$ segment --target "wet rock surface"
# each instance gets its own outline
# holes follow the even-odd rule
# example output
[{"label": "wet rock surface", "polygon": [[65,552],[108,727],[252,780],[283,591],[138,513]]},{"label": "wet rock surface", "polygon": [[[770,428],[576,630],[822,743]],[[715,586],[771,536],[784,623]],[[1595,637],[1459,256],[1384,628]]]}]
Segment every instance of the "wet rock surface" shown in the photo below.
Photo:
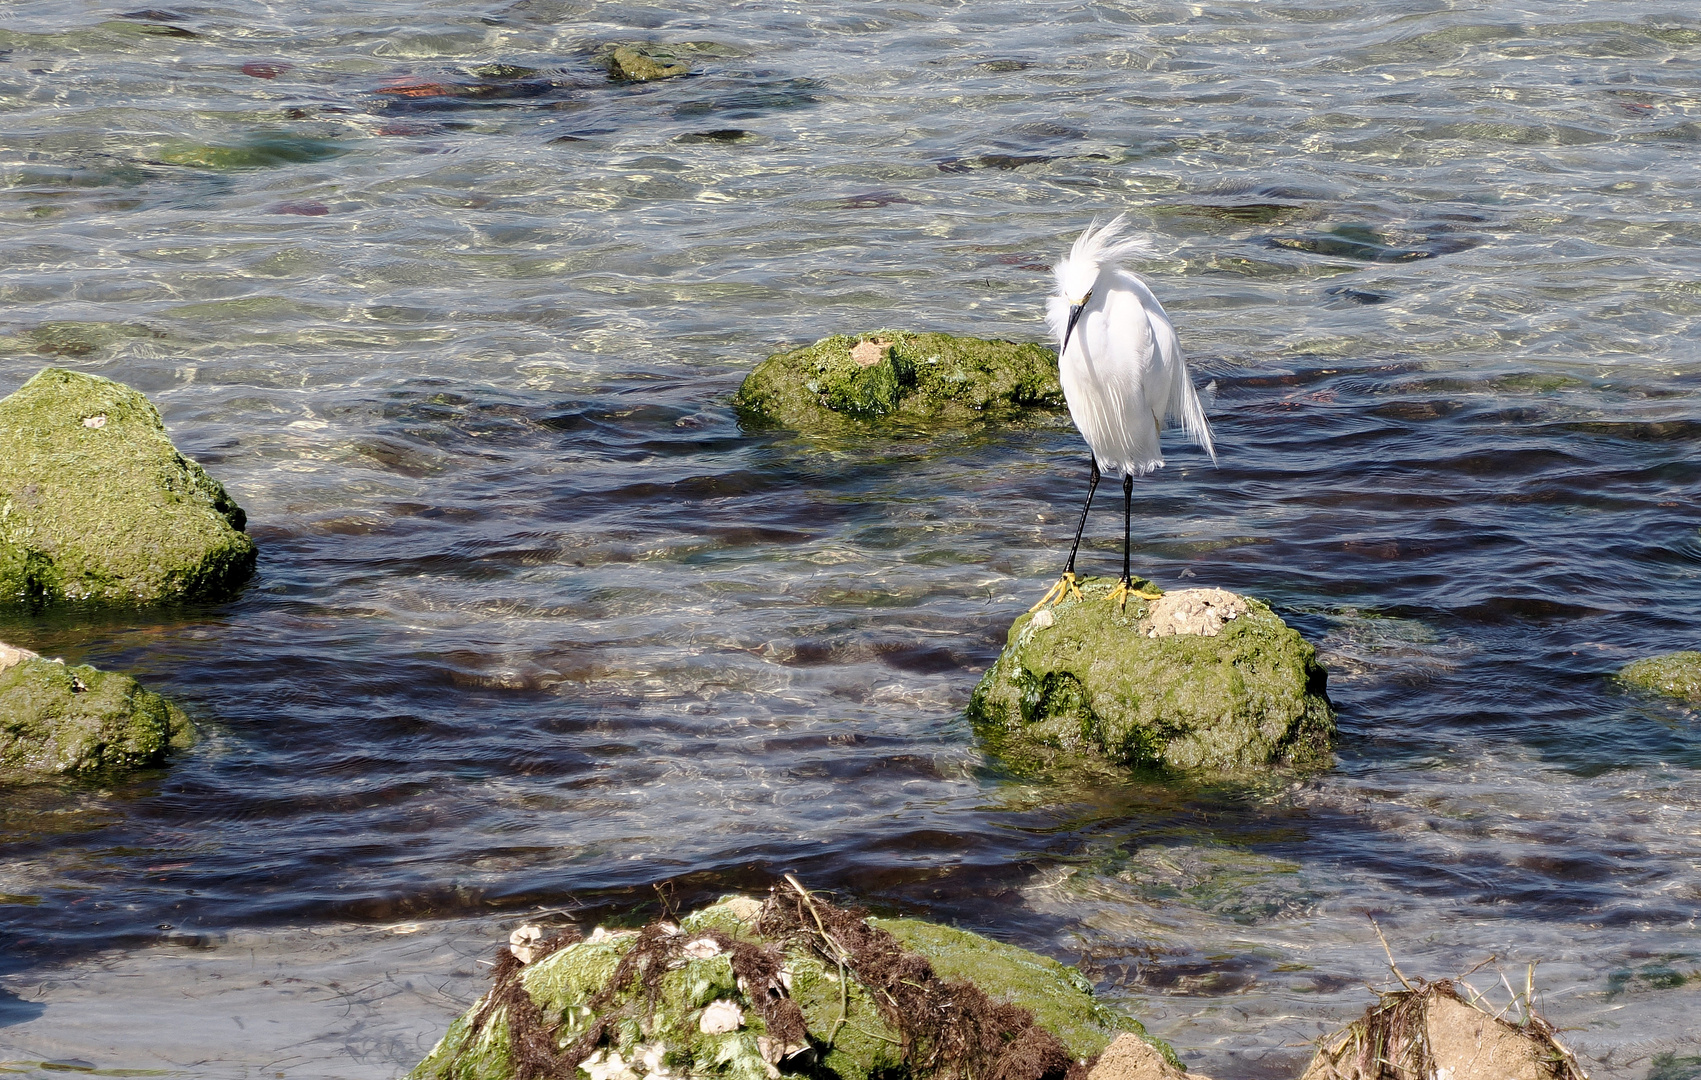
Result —
[{"label": "wet rock surface", "polygon": [[610,78],[618,81],[641,82],[683,76],[690,73],[690,65],[670,50],[654,45],[622,45],[615,48],[608,57],[607,64]]},{"label": "wet rock surface", "polygon": [[[688,1075],[770,1080],[783,1072],[846,1080],[902,1075],[919,1078],[992,1075],[1014,1080],[1060,1080],[1119,1038],[1139,1038],[1140,1024],[1094,1002],[1086,979],[1055,961],[960,930],[910,919],[878,919],[781,886],[766,903],[734,896],[676,921],[658,920],[640,930],[598,930],[582,940],[571,930],[537,943],[530,933],[498,963],[493,989],[452,1025],[443,1039],[410,1075],[415,1078],[587,1075],[593,1080],[635,1080]],[[1159,1043],[1151,1053],[1173,1063],[1173,1052]]]},{"label": "wet rock surface", "polygon": [[1019,617],[1009,631],[1006,648],[975,689],[967,712],[989,747],[1017,770],[1043,770],[1072,758],[1095,758],[1120,766],[1164,766],[1187,769],[1237,769],[1279,762],[1318,764],[1328,762],[1335,727],[1323,670],[1312,647],[1261,602],[1217,589],[1188,589],[1151,600],[1131,598],[1124,609],[1108,598],[1114,583],[1105,578],[1083,580],[1080,596]]},{"label": "wet rock surface", "polygon": [[1323,1043],[1301,1080],[1427,1080],[1436,1076],[1456,1080],[1584,1080],[1585,1075],[1570,1051],[1558,1039],[1553,1027],[1524,1001],[1522,1010],[1508,1005],[1517,1026],[1460,999],[1451,982],[1421,983],[1409,989],[1386,994],[1359,1019]]},{"label": "wet rock surface", "polygon": [[1087,1080],[1180,1080],[1184,1077],[1191,1077],[1195,1080],[1210,1080],[1201,1074],[1186,1072],[1170,1061],[1151,1043],[1135,1035],[1125,1034],[1117,1036],[1088,1071]]},{"label": "wet rock surface", "polygon": [[101,377],[48,367],[0,403],[0,605],[31,606],[67,601],[107,604],[143,604],[228,594],[252,573],[258,553],[244,531],[246,516],[217,480],[174,448],[157,410],[141,392]]},{"label": "wet rock surface", "polygon": [[830,430],[860,422],[958,422],[1029,409],[1058,409],[1064,407],[1054,351],[1043,345],[899,331],[876,331],[855,336],[838,335],[769,358],[748,375],[733,401],[745,421],[774,423],[801,431]]},{"label": "wet rock surface", "polygon": [[0,767],[50,773],[85,773],[163,764],[169,751],[188,745],[193,739],[187,715],[161,696],[143,688],[130,676],[44,658],[33,652],[0,643]]},{"label": "wet rock surface", "polygon": [[1630,687],[1678,699],[1687,703],[1701,705],[1701,651],[1680,651],[1641,659],[1626,665],[1618,674],[1619,681]]}]

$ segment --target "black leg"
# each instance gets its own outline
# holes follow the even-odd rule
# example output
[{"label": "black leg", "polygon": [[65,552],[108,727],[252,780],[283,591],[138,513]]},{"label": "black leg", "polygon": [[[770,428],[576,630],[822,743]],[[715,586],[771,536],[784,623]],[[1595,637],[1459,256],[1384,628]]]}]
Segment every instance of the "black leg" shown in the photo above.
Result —
[{"label": "black leg", "polygon": [[1096,487],[1100,479],[1100,472],[1094,457],[1091,461],[1091,471],[1089,489],[1085,505],[1082,512],[1077,532],[1064,573],[1069,574],[1073,573],[1073,569]]},{"label": "black leg", "polygon": [[1133,475],[1129,473],[1123,477],[1123,489],[1125,504],[1125,526],[1124,563],[1121,580],[1131,586],[1132,581],[1130,559],[1131,537],[1131,510],[1133,479]]}]

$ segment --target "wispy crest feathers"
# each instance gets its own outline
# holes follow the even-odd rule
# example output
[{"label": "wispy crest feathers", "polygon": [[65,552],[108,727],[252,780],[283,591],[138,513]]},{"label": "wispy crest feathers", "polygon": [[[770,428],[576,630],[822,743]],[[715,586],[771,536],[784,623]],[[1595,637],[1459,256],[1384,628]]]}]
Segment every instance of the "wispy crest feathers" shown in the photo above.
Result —
[{"label": "wispy crest feathers", "polygon": [[1101,265],[1115,265],[1128,258],[1152,256],[1155,252],[1150,240],[1142,235],[1124,235],[1128,216],[1123,212],[1102,226],[1096,217],[1074,243],[1067,259],[1072,262],[1085,262]]}]

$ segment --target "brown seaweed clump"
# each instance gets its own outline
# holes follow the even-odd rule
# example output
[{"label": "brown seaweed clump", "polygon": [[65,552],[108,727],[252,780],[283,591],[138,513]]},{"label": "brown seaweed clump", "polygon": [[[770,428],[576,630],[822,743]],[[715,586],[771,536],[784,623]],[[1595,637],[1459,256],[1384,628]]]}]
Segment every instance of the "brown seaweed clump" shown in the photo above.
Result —
[{"label": "brown seaweed clump", "polygon": [[995,1002],[971,981],[941,979],[924,957],[905,948],[894,935],[870,923],[864,910],[833,907],[799,888],[774,892],[764,909],[757,928],[765,934],[802,941],[824,961],[838,965],[843,985],[849,985],[845,975],[853,975],[869,992],[883,1019],[900,1033],[902,1057],[913,1072],[948,1080],[1083,1080],[1087,1072],[1058,1037],[1036,1023],[1033,1012],[1016,1004]]},{"label": "brown seaweed clump", "polygon": [[[914,920],[878,920],[831,904],[790,879],[763,904],[737,896],[676,920],[658,920],[637,931],[599,930],[582,940],[571,930],[541,943],[536,928],[521,928],[497,965],[493,989],[460,1019],[410,1076],[419,1080],[532,1080],[545,1077],[599,1080],[656,1080],[706,1077],[763,1080],[792,1074],[822,1080],[1085,1080],[1085,1065],[1122,1032],[1142,1033],[1138,1023],[1096,1004],[1081,976],[1054,961],[962,931]],[[1152,1052],[1174,1057],[1166,1046]]]}]

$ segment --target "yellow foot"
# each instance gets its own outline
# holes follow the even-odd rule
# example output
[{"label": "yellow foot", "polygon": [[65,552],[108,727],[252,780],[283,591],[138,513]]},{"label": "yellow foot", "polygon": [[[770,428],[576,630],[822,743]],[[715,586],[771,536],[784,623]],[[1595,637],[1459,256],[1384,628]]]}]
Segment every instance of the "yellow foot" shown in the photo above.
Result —
[{"label": "yellow foot", "polygon": [[1039,601],[1029,609],[1031,613],[1071,597],[1077,600],[1083,599],[1078,587],[1076,574],[1066,571]]},{"label": "yellow foot", "polygon": [[1136,590],[1128,580],[1119,580],[1116,586],[1107,598],[1124,610],[1130,596],[1151,600],[1161,597],[1163,592],[1144,587]]}]

